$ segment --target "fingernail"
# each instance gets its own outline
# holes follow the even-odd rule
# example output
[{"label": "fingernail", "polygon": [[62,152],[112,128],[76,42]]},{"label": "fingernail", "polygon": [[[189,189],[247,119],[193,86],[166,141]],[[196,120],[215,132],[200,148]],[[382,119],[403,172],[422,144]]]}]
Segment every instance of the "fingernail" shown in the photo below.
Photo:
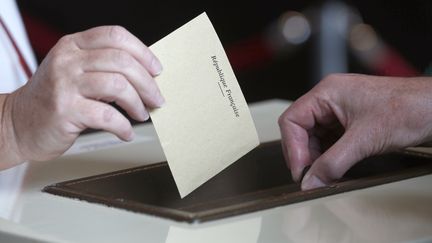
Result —
[{"label": "fingernail", "polygon": [[159,60],[155,57],[154,57],[151,64],[151,67],[154,74],[155,75],[157,76],[158,75],[162,72],[162,68],[163,69],[161,64]]},{"label": "fingernail", "polygon": [[143,109],[140,116],[140,121],[145,121],[149,119],[149,114],[147,110],[145,109]]},{"label": "fingernail", "polygon": [[307,173],[311,167],[311,165],[309,165],[305,166],[302,170],[301,175],[299,181],[301,182],[305,177]]},{"label": "fingernail", "polygon": [[302,187],[302,190],[308,190],[317,188],[326,186],[326,184],[322,182],[319,178],[314,175],[306,175],[304,179],[303,180],[301,187]]},{"label": "fingernail", "polygon": [[144,117],[144,121],[147,121],[150,117],[148,112],[146,111],[145,110]]},{"label": "fingernail", "polygon": [[291,169],[292,177],[293,181],[296,182],[301,182],[307,171],[305,172],[306,167],[295,167]]},{"label": "fingernail", "polygon": [[133,131],[132,130],[126,139],[126,141],[130,142],[131,141],[133,140],[135,136],[135,132]]}]

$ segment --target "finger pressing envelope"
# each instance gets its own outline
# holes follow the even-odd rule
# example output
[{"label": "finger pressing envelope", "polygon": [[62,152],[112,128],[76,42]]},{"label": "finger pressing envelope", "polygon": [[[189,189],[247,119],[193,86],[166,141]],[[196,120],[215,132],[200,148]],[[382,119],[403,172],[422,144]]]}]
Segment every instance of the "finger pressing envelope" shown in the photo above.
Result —
[{"label": "finger pressing envelope", "polygon": [[84,49],[98,49],[111,48],[120,49],[129,53],[140,63],[154,76],[158,75],[162,70],[162,65],[158,59],[147,46],[143,44],[140,40],[125,29],[125,28],[118,26],[103,26],[90,29],[86,31],[75,34],[73,38],[79,48]]},{"label": "finger pressing envelope", "polygon": [[158,107],[163,106],[164,100],[154,79],[134,58],[125,51],[114,49],[99,49],[87,51],[83,54],[83,72],[106,72],[123,74],[136,90],[147,107]]},{"label": "finger pressing envelope", "polygon": [[108,102],[114,102],[124,109],[133,119],[140,121],[144,121],[149,118],[149,114],[141,101],[141,99],[136,91],[126,78],[122,75],[118,73],[96,72],[86,72],[80,78],[79,91],[85,97]]},{"label": "finger pressing envelope", "polygon": [[306,130],[295,123],[287,119],[280,119],[284,122],[280,122],[283,145],[286,152],[289,165],[292,174],[293,180],[297,182],[300,181],[301,174],[304,167],[312,162],[310,159],[311,158],[309,148],[309,137]]},{"label": "finger pressing envelope", "polygon": [[324,186],[329,184],[336,180],[341,178],[345,173],[350,168],[358,161],[367,156],[362,138],[359,138],[358,133],[355,129],[347,131],[340,139],[317,159],[312,165],[309,171],[306,173],[302,182],[302,189],[306,190]]}]

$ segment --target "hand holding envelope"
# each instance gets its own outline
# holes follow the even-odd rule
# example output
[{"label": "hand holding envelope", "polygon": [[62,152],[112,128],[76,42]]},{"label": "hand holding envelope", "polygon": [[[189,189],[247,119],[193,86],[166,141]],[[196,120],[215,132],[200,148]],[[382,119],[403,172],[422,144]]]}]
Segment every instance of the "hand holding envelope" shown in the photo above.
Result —
[{"label": "hand holding envelope", "polygon": [[184,197],[254,148],[259,144],[257,133],[246,102],[223,48],[213,27],[207,15],[203,13],[156,43],[149,48],[158,56],[165,70],[156,80],[162,93],[166,100],[166,104],[161,108],[152,110],[150,114],[181,197]]}]

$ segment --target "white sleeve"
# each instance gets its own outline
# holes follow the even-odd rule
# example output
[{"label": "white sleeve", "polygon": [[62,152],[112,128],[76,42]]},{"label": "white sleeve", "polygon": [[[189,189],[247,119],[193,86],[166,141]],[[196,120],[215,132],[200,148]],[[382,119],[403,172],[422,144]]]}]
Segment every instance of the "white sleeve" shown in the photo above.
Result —
[{"label": "white sleeve", "polygon": [[[28,80],[20,65],[17,54],[14,49],[11,42],[3,28],[0,28],[0,93],[11,92],[20,87]],[[15,0],[0,0],[0,15],[13,37],[19,49],[29,65],[30,69],[34,72],[37,66],[36,60],[27,36],[24,25],[17,7]]]}]

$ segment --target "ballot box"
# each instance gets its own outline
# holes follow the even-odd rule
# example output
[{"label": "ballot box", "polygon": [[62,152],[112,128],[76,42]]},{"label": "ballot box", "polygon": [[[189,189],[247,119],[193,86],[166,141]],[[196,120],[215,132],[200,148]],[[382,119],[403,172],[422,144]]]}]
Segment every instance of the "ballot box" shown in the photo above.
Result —
[{"label": "ballot box", "polygon": [[358,163],[338,182],[326,187],[302,192],[299,184],[292,181],[290,172],[286,165],[279,140],[263,144],[240,159],[186,197],[181,200],[167,163],[163,162],[74,180],[58,183],[45,187],[43,191],[61,196],[73,198],[106,205],[141,213],[159,216],[179,221],[186,221],[192,223],[207,221],[303,201],[348,191],[382,184],[427,174],[432,173],[432,156],[424,153],[409,151],[400,151],[388,154],[368,158]]},{"label": "ballot box", "polygon": [[133,142],[122,142],[104,131],[82,135],[65,155],[52,161],[24,164],[2,172],[2,176],[22,172],[23,180],[15,186],[8,184],[7,193],[2,198],[0,225],[0,242],[124,242],[156,242],[160,243],[183,242],[255,242],[315,242],[319,239],[324,242],[339,242],[347,236],[354,242],[429,242],[432,237],[432,190],[430,186],[432,182],[429,165],[431,150],[417,148],[367,159],[357,165],[345,175],[344,179],[330,187],[301,192],[298,184],[292,182],[290,173],[282,156],[279,142],[280,136],[277,119],[290,103],[282,100],[270,100],[249,105],[262,144],[183,199],[179,197],[153,126],[149,123],[133,126],[137,136]]}]

